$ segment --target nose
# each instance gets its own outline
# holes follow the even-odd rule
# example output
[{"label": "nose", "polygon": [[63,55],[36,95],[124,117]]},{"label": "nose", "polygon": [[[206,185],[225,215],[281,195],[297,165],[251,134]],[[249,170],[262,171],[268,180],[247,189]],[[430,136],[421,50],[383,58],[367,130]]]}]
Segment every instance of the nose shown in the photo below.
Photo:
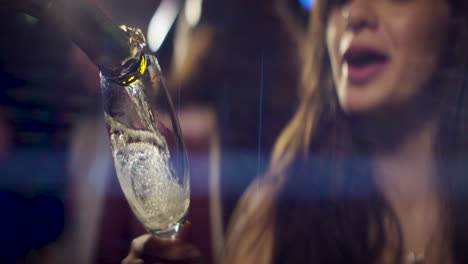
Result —
[{"label": "nose", "polygon": [[347,4],[343,6],[341,11],[344,18],[346,22],[346,26],[348,30],[355,32],[360,31],[367,28],[372,29],[376,29],[378,22],[378,18],[376,13],[375,6],[373,3],[376,0],[350,0]]}]

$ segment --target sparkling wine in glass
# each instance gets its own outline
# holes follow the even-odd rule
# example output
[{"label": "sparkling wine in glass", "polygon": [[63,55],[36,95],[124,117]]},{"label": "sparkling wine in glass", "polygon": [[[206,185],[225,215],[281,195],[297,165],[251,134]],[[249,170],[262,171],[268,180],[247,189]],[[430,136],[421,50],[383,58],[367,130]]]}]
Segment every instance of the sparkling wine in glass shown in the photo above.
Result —
[{"label": "sparkling wine in glass", "polygon": [[190,191],[187,156],[182,139],[179,125],[170,96],[166,88],[161,70],[155,57],[150,53],[144,51],[145,41],[141,31],[129,28],[122,27],[128,34],[134,51],[131,57],[122,63],[122,67],[108,72],[101,72],[101,87],[104,111],[109,138],[116,171],[121,188],[132,210],[147,230],[155,236],[166,238],[174,237],[184,224],[190,203]]},{"label": "sparkling wine in glass", "polygon": [[119,28],[89,1],[81,0],[22,0],[20,1],[4,1],[1,5],[6,10],[21,11],[43,20],[61,34],[75,42],[101,71],[101,87],[104,111],[115,167],[121,187],[133,211],[149,232],[160,237],[174,237],[183,225],[188,211],[190,191],[187,158],[176,115],[156,58],[149,52],[145,52],[145,39],[140,30],[124,27]]}]

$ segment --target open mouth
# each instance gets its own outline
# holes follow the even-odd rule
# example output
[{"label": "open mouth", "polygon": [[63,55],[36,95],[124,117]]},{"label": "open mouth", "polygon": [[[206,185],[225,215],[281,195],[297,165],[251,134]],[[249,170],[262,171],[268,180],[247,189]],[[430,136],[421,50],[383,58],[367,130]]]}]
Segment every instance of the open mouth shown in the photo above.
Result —
[{"label": "open mouth", "polygon": [[374,49],[368,48],[350,48],[343,56],[344,63],[346,63],[348,67],[348,80],[354,83],[361,84],[371,79],[375,76],[381,71],[388,61],[388,56],[381,52]]},{"label": "open mouth", "polygon": [[346,62],[347,62],[349,66],[360,68],[365,67],[372,64],[385,62],[387,60],[387,56],[384,54],[374,50],[368,49],[364,49],[360,50],[350,50],[345,54],[344,58]]}]

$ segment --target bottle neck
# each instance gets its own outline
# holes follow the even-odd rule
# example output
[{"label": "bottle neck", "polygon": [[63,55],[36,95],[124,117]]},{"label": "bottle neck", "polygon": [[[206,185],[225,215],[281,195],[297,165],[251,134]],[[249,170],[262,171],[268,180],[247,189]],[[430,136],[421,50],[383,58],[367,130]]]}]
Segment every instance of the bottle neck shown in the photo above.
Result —
[{"label": "bottle neck", "polygon": [[24,0],[23,11],[44,21],[60,31],[66,37],[70,39],[78,45],[98,68],[106,75],[118,71],[129,58],[136,55],[135,47],[131,45],[129,38],[129,34],[114,24],[110,19],[105,16],[103,12],[86,0]]},{"label": "bottle neck", "polygon": [[146,43],[144,35],[141,30],[124,26],[121,26],[120,29],[128,35],[129,56],[120,62],[120,66],[111,71],[105,71],[101,69],[102,75],[109,80],[117,84],[125,86],[130,85],[138,81],[145,72],[148,65],[148,61],[143,50],[145,49]]},{"label": "bottle neck", "polygon": [[131,85],[137,82],[146,71],[148,65],[148,61],[144,53],[141,52],[139,56],[134,58],[140,58],[137,60],[132,60],[128,63],[120,68],[120,72],[114,72],[113,75],[106,75],[105,73],[101,72],[104,77],[110,81],[119,85],[126,86]]}]

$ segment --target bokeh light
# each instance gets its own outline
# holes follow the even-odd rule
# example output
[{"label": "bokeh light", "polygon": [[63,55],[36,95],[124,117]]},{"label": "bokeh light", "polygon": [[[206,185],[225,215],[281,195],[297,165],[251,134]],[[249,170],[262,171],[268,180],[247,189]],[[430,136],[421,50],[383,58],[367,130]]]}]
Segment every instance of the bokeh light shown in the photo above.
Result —
[{"label": "bokeh light", "polygon": [[300,3],[305,9],[310,10],[312,9],[315,3],[315,0],[299,0]]}]

